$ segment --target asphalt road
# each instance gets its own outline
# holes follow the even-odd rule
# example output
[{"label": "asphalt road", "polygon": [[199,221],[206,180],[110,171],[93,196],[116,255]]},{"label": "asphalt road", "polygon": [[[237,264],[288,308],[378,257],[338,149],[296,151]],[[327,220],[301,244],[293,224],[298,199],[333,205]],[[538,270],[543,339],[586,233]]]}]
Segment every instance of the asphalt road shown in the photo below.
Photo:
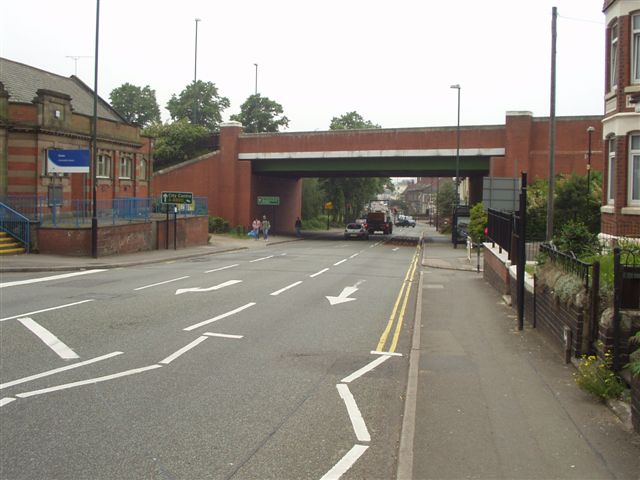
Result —
[{"label": "asphalt road", "polygon": [[[160,478],[302,479],[307,478],[394,478],[408,363],[409,335],[413,320],[415,292],[409,279],[416,277],[417,248],[383,243],[378,235],[367,241],[344,241],[339,237],[153,265],[72,274],[3,274],[0,349],[0,478]],[[398,229],[396,234],[417,236],[420,229]]]}]

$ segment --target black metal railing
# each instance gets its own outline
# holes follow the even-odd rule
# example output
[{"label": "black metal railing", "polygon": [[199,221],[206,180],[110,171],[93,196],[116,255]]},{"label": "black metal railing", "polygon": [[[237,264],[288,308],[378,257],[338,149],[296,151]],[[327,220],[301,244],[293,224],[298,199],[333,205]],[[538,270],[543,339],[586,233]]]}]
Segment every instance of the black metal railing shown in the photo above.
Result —
[{"label": "black metal railing", "polygon": [[574,254],[570,252],[568,253],[559,251],[555,246],[547,243],[542,243],[539,248],[540,253],[544,254],[548,257],[549,261],[553,262],[559,269],[568,274],[572,274],[578,277],[586,288],[589,288],[593,264],[579,260]]},{"label": "black metal railing", "polygon": [[512,212],[505,212],[492,209],[488,209],[488,231],[487,236],[492,243],[497,244],[500,248],[510,252],[514,222]]}]

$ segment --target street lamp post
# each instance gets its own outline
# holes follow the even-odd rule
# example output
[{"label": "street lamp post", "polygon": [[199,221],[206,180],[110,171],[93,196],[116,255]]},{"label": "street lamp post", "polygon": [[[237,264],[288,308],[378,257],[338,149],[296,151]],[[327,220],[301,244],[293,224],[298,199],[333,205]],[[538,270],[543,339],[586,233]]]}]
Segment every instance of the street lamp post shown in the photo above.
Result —
[{"label": "street lamp post", "polygon": [[588,152],[587,175],[587,201],[589,200],[590,194],[590,173],[591,169],[592,147],[592,135],[595,130],[595,128],[591,126],[587,127],[588,137]]},{"label": "street lamp post", "polygon": [[98,258],[98,229],[97,206],[97,174],[96,170],[97,164],[97,113],[98,91],[98,62],[99,40],[99,22],[100,0],[96,0],[96,20],[94,76],[93,108],[92,123],[92,209],[91,232],[91,249],[93,258]]},{"label": "street lamp post", "polygon": [[[195,18],[195,45],[194,68],[194,89],[197,89],[196,83],[197,81],[197,62],[198,40],[198,23],[202,20],[199,18]],[[197,90],[194,92],[196,96],[195,101],[193,115],[193,123],[197,125],[197,118],[198,98]]]},{"label": "street lamp post", "polygon": [[255,94],[257,97],[258,91],[258,64],[256,63],[254,63],[255,69]]},{"label": "street lamp post", "polygon": [[460,183],[459,174],[459,164],[460,142],[460,97],[461,87],[458,83],[449,87],[457,90],[457,118],[456,141],[456,191],[455,202],[456,206],[460,204],[460,200],[459,187]]}]

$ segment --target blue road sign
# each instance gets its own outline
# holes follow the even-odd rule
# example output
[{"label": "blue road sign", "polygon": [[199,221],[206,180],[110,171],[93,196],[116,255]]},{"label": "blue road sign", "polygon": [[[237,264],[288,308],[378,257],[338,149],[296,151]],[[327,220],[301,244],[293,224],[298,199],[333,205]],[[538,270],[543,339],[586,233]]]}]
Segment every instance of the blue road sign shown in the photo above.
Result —
[{"label": "blue road sign", "polygon": [[90,153],[89,149],[75,150],[49,149],[47,152],[47,171],[50,173],[89,173],[90,169]]}]

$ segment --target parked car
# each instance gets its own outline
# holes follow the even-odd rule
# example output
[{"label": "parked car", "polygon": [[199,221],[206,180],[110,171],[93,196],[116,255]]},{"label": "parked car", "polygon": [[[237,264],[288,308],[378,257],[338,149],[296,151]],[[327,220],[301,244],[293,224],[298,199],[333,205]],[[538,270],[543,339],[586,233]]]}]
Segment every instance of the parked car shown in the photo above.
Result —
[{"label": "parked car", "polygon": [[344,231],[344,238],[347,239],[354,238],[369,239],[369,233],[365,224],[349,223],[346,227]]},{"label": "parked car", "polygon": [[403,217],[396,222],[396,226],[397,226],[410,227],[408,226],[415,227],[416,223],[414,219],[410,217]]}]

